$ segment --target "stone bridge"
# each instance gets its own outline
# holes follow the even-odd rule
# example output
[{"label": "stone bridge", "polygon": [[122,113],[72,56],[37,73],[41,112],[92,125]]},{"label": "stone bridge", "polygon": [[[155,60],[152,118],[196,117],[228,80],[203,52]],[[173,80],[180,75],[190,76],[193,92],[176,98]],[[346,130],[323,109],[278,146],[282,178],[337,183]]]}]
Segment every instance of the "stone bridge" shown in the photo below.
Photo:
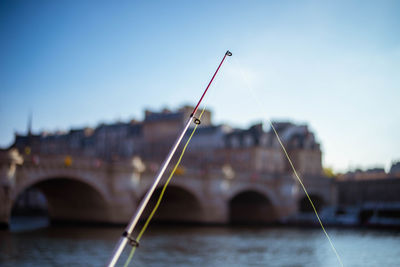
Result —
[{"label": "stone bridge", "polygon": [[[153,181],[155,172],[158,168],[157,164],[146,163],[146,170],[139,168],[135,165],[133,160],[111,162],[103,162],[95,158],[58,156],[36,158],[27,156],[23,157],[15,150],[1,150],[0,155],[0,223],[7,226],[14,206],[18,198],[31,188],[35,188],[42,192],[46,199],[49,217],[54,221],[93,222],[100,223],[125,224],[133,214],[138,204],[149,188]],[[303,196],[299,192],[298,185],[291,175],[283,175],[240,173],[234,173],[231,168],[228,175],[221,169],[210,169],[204,170],[187,168],[183,166],[179,170],[168,187],[167,192],[155,219],[159,221],[172,221],[221,224],[233,222],[248,222],[267,223],[282,220],[297,211],[299,200]],[[154,207],[155,195],[151,201],[150,206]],[[161,184],[154,195],[160,194]]]}]

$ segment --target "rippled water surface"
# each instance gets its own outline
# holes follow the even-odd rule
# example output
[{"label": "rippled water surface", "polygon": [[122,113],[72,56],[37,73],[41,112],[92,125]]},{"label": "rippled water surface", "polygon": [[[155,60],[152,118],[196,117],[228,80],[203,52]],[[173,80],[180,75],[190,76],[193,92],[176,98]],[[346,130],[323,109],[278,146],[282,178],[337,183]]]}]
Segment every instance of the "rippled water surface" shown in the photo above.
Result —
[{"label": "rippled water surface", "polygon": [[[144,236],[130,266],[314,266],[339,266],[337,259],[324,235],[320,229],[276,228],[239,228],[223,227],[151,226]],[[42,223],[39,219],[28,222],[22,222],[13,223],[11,231],[0,231],[0,266],[104,266],[124,228],[114,227],[58,227],[54,226],[36,229]],[[400,233],[395,231],[358,230],[339,229],[328,229],[332,239],[342,259],[345,266],[400,266]],[[118,265],[123,266],[123,260],[127,257],[128,248]]]}]

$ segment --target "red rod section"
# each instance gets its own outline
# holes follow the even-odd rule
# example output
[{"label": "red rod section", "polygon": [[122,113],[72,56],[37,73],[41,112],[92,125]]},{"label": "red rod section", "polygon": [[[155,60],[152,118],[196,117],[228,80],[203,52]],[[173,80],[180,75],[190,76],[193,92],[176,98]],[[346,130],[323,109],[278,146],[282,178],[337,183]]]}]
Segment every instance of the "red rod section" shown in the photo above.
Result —
[{"label": "red rod section", "polygon": [[193,111],[191,115],[190,115],[191,117],[194,116],[194,115],[198,109],[199,106],[208,90],[214,79],[220,68],[226,57],[226,56],[230,56],[233,54],[228,50],[225,54],[217,69],[211,79],[208,85],[202,95],[196,106]]}]

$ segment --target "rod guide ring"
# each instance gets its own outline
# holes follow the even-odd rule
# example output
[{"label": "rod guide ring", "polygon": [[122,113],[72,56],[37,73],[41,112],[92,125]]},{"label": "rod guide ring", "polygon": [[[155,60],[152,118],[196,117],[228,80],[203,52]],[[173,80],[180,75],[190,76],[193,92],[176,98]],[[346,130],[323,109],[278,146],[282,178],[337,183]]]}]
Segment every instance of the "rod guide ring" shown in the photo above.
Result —
[{"label": "rod guide ring", "polygon": [[130,245],[134,247],[139,247],[139,242],[135,239],[129,234],[125,231],[122,235],[122,236],[127,238]]}]

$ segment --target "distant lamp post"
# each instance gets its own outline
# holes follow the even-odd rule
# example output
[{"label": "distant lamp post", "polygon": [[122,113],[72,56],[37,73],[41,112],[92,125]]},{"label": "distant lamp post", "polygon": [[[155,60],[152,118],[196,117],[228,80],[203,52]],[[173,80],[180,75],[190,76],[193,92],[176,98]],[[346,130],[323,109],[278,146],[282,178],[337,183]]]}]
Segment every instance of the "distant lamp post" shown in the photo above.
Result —
[{"label": "distant lamp post", "polygon": [[142,174],[146,169],[146,167],[140,157],[136,156],[132,158],[132,163],[134,171],[133,172],[131,178],[133,185],[138,185],[140,181],[141,172]]},{"label": "distant lamp post", "polygon": [[181,166],[178,166],[175,171],[175,175],[180,176],[184,175],[185,173],[185,168]]},{"label": "distant lamp post", "polygon": [[145,171],[146,167],[144,163],[143,162],[140,157],[136,156],[134,156],[132,162],[133,168],[134,166],[134,171],[139,173],[143,173]]},{"label": "distant lamp post", "polygon": [[235,173],[232,167],[228,164],[224,164],[222,167],[222,172],[225,179],[221,182],[221,187],[222,191],[226,191],[228,190],[230,186],[230,182],[234,179],[235,175]]},{"label": "distant lamp post", "polygon": [[227,180],[231,180],[235,177],[235,173],[231,166],[228,164],[224,164],[222,167],[222,172],[224,176]]},{"label": "distant lamp post", "polygon": [[64,164],[66,167],[70,167],[72,165],[73,161],[71,156],[67,155],[64,159]]}]

